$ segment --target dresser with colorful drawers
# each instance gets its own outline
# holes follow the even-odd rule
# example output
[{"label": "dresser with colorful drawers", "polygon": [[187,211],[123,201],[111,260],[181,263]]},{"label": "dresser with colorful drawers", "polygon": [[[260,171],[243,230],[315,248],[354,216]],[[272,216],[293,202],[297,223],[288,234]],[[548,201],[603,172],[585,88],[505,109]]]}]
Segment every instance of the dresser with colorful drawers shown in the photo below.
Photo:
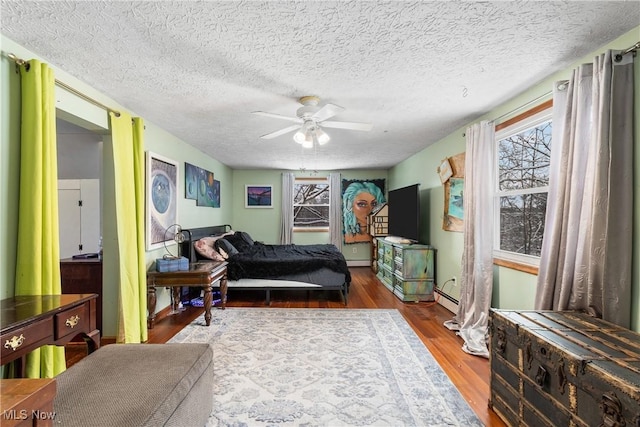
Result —
[{"label": "dresser with colorful drawers", "polygon": [[380,281],[402,301],[434,301],[435,270],[435,249],[429,245],[393,243],[381,238],[377,238],[377,259],[378,267],[377,276]]}]

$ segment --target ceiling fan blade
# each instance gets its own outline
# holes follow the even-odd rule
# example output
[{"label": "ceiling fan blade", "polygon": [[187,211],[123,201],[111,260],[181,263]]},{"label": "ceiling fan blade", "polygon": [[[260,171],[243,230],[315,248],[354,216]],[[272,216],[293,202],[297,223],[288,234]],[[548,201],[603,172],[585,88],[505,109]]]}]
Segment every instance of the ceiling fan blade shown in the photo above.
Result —
[{"label": "ceiling fan blade", "polygon": [[255,111],[251,113],[254,114],[263,116],[280,119],[286,120],[298,123],[302,123],[302,119],[298,118],[299,117],[286,116],[278,114],[260,111]]},{"label": "ceiling fan blade", "polygon": [[319,124],[323,127],[354,130],[369,131],[373,128],[373,124],[368,123],[348,122],[332,121],[325,121]]},{"label": "ceiling fan blade", "polygon": [[344,111],[344,108],[337,105],[328,103],[319,110],[314,114],[312,115],[311,119],[317,122],[321,122],[332,117],[341,112]]},{"label": "ceiling fan blade", "polygon": [[272,139],[279,136],[300,128],[300,125],[296,124],[279,130],[262,136],[259,138],[264,139]]}]

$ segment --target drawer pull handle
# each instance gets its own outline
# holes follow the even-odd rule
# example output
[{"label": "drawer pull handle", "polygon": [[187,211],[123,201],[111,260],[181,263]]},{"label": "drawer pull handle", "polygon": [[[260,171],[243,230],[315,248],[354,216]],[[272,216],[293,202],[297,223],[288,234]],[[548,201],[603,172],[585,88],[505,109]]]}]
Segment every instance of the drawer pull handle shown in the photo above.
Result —
[{"label": "drawer pull handle", "polygon": [[544,367],[540,366],[539,365],[535,379],[535,380],[538,385],[538,386],[543,387],[546,381],[547,375],[548,375],[547,371]]},{"label": "drawer pull handle", "polygon": [[24,343],[25,339],[24,335],[22,334],[21,333],[20,337],[14,336],[9,340],[5,341],[4,348],[10,349],[8,348],[10,348],[14,351],[18,348]]},{"label": "drawer pull handle", "polygon": [[558,366],[557,372],[558,376],[558,389],[559,393],[564,395],[567,382],[567,377],[565,373],[564,366],[564,362]]},{"label": "drawer pull handle", "polygon": [[530,341],[529,340],[526,344],[525,349],[525,358],[527,365],[527,369],[531,369],[533,358],[532,350]]},{"label": "drawer pull handle", "polygon": [[601,426],[606,427],[621,427],[626,424],[622,415],[622,406],[615,393],[612,392],[603,394],[601,404],[600,406],[602,410],[602,422]]},{"label": "drawer pull handle", "polygon": [[66,320],[65,325],[71,328],[73,328],[78,324],[80,317],[77,315],[71,317]]},{"label": "drawer pull handle", "polygon": [[497,350],[500,354],[504,354],[506,349],[507,342],[505,330],[502,328],[498,328],[497,331]]}]

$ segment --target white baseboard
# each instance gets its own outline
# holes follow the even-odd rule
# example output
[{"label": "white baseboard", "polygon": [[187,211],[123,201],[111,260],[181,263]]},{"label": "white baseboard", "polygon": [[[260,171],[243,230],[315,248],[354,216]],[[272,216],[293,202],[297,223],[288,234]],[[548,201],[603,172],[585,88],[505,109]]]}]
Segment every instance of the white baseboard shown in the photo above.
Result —
[{"label": "white baseboard", "polygon": [[457,313],[458,305],[458,301],[436,289],[435,292],[439,293],[438,303],[452,313],[455,314]]},{"label": "white baseboard", "polygon": [[347,266],[350,267],[370,267],[372,263],[368,260],[347,260]]}]

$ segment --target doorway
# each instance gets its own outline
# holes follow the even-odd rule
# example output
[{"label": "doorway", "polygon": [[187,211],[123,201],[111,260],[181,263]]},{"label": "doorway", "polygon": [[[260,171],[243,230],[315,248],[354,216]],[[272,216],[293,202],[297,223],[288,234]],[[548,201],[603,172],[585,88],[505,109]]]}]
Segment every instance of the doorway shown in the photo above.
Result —
[{"label": "doorway", "polygon": [[60,242],[60,255],[61,259],[83,254],[96,254],[101,250],[102,223],[101,192],[102,186],[102,165],[103,135],[59,118],[57,122],[58,191]]}]

